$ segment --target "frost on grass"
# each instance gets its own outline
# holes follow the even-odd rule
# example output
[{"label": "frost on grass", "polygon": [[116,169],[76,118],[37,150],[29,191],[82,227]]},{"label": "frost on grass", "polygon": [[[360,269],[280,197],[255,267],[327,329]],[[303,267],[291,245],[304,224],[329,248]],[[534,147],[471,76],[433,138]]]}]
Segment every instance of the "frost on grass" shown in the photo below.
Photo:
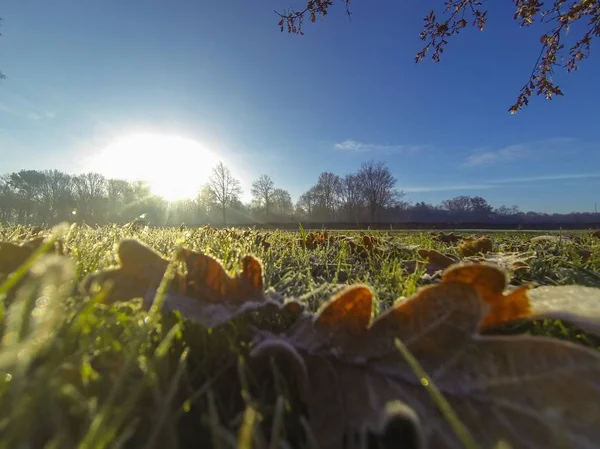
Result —
[{"label": "frost on grass", "polygon": [[[198,329],[222,327],[243,316],[292,317],[276,330],[259,319],[252,320],[248,350],[249,364],[257,372],[269,372],[274,362],[300,398],[309,433],[319,447],[326,449],[372,447],[372,441],[385,441],[391,447],[463,448],[447,419],[431,399],[426,379],[418,377],[394,344],[399,339],[415,357],[481,449],[493,447],[502,439],[515,448],[563,447],[595,448],[600,440],[600,352],[553,338],[518,335],[481,335],[486,330],[512,322],[548,318],[565,320],[596,334],[600,328],[600,290],[576,286],[531,288],[524,286],[508,290],[508,272],[523,268],[529,254],[496,255],[482,250],[468,263],[458,263],[455,257],[432,251],[420,250],[419,255],[431,268],[443,272],[438,285],[426,287],[374,318],[374,295],[369,285],[349,285],[321,306],[316,314],[307,313],[293,298],[284,298],[265,289],[262,263],[252,255],[241,258],[241,269],[232,276],[219,261],[208,255],[184,249],[179,251],[175,273],[164,296],[162,312],[177,311]],[[136,240],[123,240],[118,247],[119,266],[92,274],[81,285],[83,292],[110,304],[138,299],[149,310],[170,261]],[[361,239],[367,256],[385,254],[384,241]],[[17,308],[9,310],[7,325],[19,335],[17,317],[24,314]],[[346,242],[319,235],[314,248]],[[269,447],[268,441],[256,441],[256,447]],[[32,271],[33,279],[42,272],[38,265]],[[231,382],[224,386],[231,395]]]},{"label": "frost on grass", "polygon": [[[281,309],[293,314],[302,312],[303,308],[300,303],[293,301],[284,303],[282,298],[274,294],[265,295],[263,282],[262,265],[257,259],[251,256],[245,256],[242,261],[243,270],[231,277],[219,261],[210,256],[184,249],[179,254],[179,259],[184,265],[185,273],[177,273],[164,297],[163,312],[178,311],[184,318],[210,328],[218,326],[240,315],[261,309],[272,311]],[[120,263],[119,267],[94,274],[87,279],[83,287],[84,291],[90,292],[102,285],[106,285],[111,289],[104,299],[108,302],[126,301],[136,298],[142,298],[145,307],[149,308],[152,304],[158,287],[167,269],[169,262],[150,248],[134,240],[124,240],[119,245],[118,252]]]},{"label": "frost on grass", "polygon": [[[598,402],[600,353],[576,345],[548,338],[524,336],[483,336],[478,332],[482,327],[527,317],[530,313],[527,290],[522,288],[505,295],[506,279],[504,272],[493,266],[475,264],[455,267],[446,272],[441,284],[425,288],[415,296],[400,303],[371,321],[373,295],[365,286],[351,286],[333,298],[314,316],[303,316],[285,335],[268,337],[255,350],[262,354],[261,345],[274,346],[274,341],[281,340],[304,360],[306,374],[306,401],[312,432],[322,448],[361,447],[360,443],[376,435],[389,440],[399,421],[405,425],[394,441],[398,448],[406,439],[426,442],[429,448],[463,448],[462,444],[430,398],[420,378],[415,375],[394,344],[394,339],[400,339],[417,359],[481,447],[492,447],[501,440],[508,441],[514,448],[567,447],[597,447],[600,436],[600,406]],[[402,413],[389,416],[391,404],[401,404]]]}]

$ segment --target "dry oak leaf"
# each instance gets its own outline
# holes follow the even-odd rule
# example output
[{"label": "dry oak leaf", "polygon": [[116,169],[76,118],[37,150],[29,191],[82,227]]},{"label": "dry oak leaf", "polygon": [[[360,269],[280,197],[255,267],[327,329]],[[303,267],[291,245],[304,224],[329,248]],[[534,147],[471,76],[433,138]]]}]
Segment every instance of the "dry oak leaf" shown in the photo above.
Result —
[{"label": "dry oak leaf", "polygon": [[571,322],[585,331],[596,335],[600,335],[600,289],[578,285],[569,285],[565,286],[546,286],[538,287],[529,291],[530,304],[532,317],[547,318],[556,319]]},{"label": "dry oak leaf", "polygon": [[[125,239],[120,242],[117,251],[117,255],[120,263],[118,267],[104,270],[90,274],[83,281],[80,288],[83,293],[91,294],[102,291],[104,303],[110,303],[127,301],[136,298],[143,298],[148,295],[155,293],[168,267],[168,261],[149,247],[134,239]],[[171,286],[181,284],[181,278],[178,274]]]},{"label": "dry oak leaf", "polygon": [[464,257],[474,256],[478,254],[485,254],[493,251],[493,246],[492,241],[489,236],[482,236],[480,237],[474,237],[463,239],[461,243],[457,246],[457,250],[460,255]]},{"label": "dry oak leaf", "polygon": [[530,268],[526,261],[536,258],[534,253],[505,252],[507,253],[487,253],[482,256],[475,256],[467,258],[467,261],[480,262],[489,262],[498,265],[509,272],[514,272],[528,269]]},{"label": "dry oak leaf", "polygon": [[438,241],[449,244],[456,244],[460,242],[465,238],[452,232],[446,234],[442,232],[439,232],[434,238]]},{"label": "dry oak leaf", "polygon": [[[394,444],[387,447],[406,447],[407,438],[424,442],[408,447],[459,448],[463,447],[417,377],[394,346],[394,339],[400,339],[418,360],[481,448],[491,448],[502,439],[515,448],[600,448],[600,353],[576,344],[545,337],[519,336],[483,336],[478,332],[489,316],[505,315],[503,301],[520,303],[527,290],[503,296],[507,275],[496,266],[481,264],[467,264],[454,267],[445,273],[442,283],[424,288],[416,295],[396,305],[371,321],[373,295],[365,286],[350,286],[327,302],[316,315],[301,317],[285,336],[269,336],[255,347],[254,354],[267,355],[271,347],[286,348],[297,353],[294,358],[304,361],[306,392],[304,399],[312,432],[322,449],[359,448],[373,434]],[[408,419],[410,413],[403,413],[391,422],[413,423],[396,441],[390,427],[389,405],[392,401],[413,412],[417,418]],[[552,300],[557,307],[560,295],[557,291]],[[516,316],[527,313],[517,310]]]},{"label": "dry oak leaf", "polygon": [[334,236],[330,236],[327,232],[312,232],[307,234],[305,238],[299,240],[300,245],[305,247],[308,249],[315,249],[319,246],[325,246],[328,244],[333,244],[336,240]]},{"label": "dry oak leaf", "polygon": [[[293,301],[284,302],[283,298],[274,293],[265,294],[261,262],[252,256],[245,256],[242,260],[242,271],[233,276],[229,275],[219,261],[209,256],[184,249],[180,253],[180,259],[186,264],[187,272],[182,291],[172,290],[165,295],[164,311],[178,310],[184,318],[210,328],[213,328],[249,312],[259,311],[263,313],[274,313],[289,314],[293,316],[301,314],[305,309],[299,302]],[[144,300],[150,304],[153,298],[147,295]]]},{"label": "dry oak leaf", "polygon": [[345,243],[350,251],[355,257],[359,257],[365,259],[371,256],[376,255],[381,253],[381,250],[379,246],[381,242],[373,237],[365,235],[363,235],[358,242],[357,242],[350,237],[343,237],[336,241]]},{"label": "dry oak leaf", "polygon": [[421,258],[426,259],[426,263],[422,263],[418,261],[406,261],[403,263],[406,270],[413,273],[420,265],[425,265],[426,273],[430,276],[439,276],[443,270],[458,262],[458,259],[448,254],[441,253],[435,250],[419,249],[417,252]]},{"label": "dry oak leaf", "polygon": [[546,243],[572,243],[572,239],[568,236],[546,235],[540,235],[530,239],[530,242],[535,244]]},{"label": "dry oak leaf", "polygon": [[[35,238],[18,243],[14,242],[0,242],[0,274],[9,274],[18,269],[46,240],[46,236],[37,236]],[[59,240],[55,242],[54,247],[51,253],[62,255],[64,252],[62,246],[62,242]]]},{"label": "dry oak leaf", "polygon": [[435,250],[421,249],[417,251],[419,256],[424,259],[428,259],[428,269],[436,271],[445,269],[457,262],[456,258],[452,256],[447,254],[443,254]]},{"label": "dry oak leaf", "polygon": [[590,258],[592,255],[592,251],[588,249],[579,247],[575,250],[579,257],[581,258],[582,262],[587,262]]},{"label": "dry oak leaf", "polygon": [[[299,314],[304,310],[300,303],[290,301],[284,304],[283,299],[274,294],[266,295],[263,291],[262,267],[259,261],[250,255],[242,259],[243,270],[232,277],[225,270],[220,262],[209,256],[184,249],[179,254],[180,259],[185,265],[188,272],[184,275],[177,273],[165,296],[163,307],[164,312],[179,311],[183,317],[208,327],[215,327],[244,313],[257,310],[281,311]],[[99,272],[89,276],[83,284],[83,291],[88,292],[93,291],[93,285],[109,282],[112,286],[106,295],[105,302],[126,301],[141,297],[146,308],[151,306],[160,283],[168,266],[168,261],[150,248],[135,240],[124,240],[119,245],[118,252],[120,267]]]}]

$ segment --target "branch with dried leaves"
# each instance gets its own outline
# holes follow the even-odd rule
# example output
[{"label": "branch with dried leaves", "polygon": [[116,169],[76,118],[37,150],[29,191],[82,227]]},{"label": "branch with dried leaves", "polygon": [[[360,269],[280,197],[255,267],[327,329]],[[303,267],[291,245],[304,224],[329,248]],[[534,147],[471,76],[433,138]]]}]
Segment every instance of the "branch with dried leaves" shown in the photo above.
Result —
[{"label": "branch with dried leaves", "polygon": [[[513,0],[516,10],[513,17],[523,27],[528,27],[537,22],[550,25],[550,29],[540,37],[542,48],[527,82],[522,87],[515,103],[508,108],[511,115],[529,104],[530,98],[533,94],[542,95],[547,99],[563,94],[561,88],[553,81],[552,76],[556,68],[563,68],[568,72],[578,69],[580,61],[589,58],[592,39],[600,36],[600,0],[555,0],[551,2],[542,0]],[[423,18],[425,23],[419,37],[426,43],[415,57],[417,63],[423,60],[430,52],[433,62],[439,62],[450,37],[456,35],[470,23],[482,32],[487,20],[487,10],[484,9],[482,0],[445,0],[445,7],[441,18],[433,10]],[[291,9],[279,14],[280,18],[279,25],[282,32],[286,26],[289,33],[303,34],[303,19],[308,15],[314,24],[317,16],[324,17],[335,2],[331,0],[309,0],[306,7],[299,11]],[[567,48],[563,42],[574,23],[584,23],[584,29],[574,44]],[[345,6],[347,14],[350,14],[349,8],[350,0],[342,0]]]}]

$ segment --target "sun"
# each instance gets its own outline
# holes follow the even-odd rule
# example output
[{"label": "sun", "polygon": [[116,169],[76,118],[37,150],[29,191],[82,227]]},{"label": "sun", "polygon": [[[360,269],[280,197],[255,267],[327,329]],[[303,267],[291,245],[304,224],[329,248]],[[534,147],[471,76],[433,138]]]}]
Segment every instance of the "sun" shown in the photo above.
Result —
[{"label": "sun", "polygon": [[215,154],[199,143],[193,140],[178,136],[145,133],[132,135],[118,140],[108,146],[94,156],[90,164],[91,170],[100,173],[109,178],[114,178],[130,180],[142,180],[147,182],[152,192],[170,202],[190,198],[195,198],[203,184],[207,182],[214,166],[219,161]]}]

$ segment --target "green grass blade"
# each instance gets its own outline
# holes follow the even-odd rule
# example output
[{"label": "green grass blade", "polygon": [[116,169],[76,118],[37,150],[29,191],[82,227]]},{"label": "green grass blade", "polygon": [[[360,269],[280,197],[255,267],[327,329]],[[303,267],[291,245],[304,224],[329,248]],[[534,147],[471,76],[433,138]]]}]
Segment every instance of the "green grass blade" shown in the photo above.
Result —
[{"label": "green grass blade", "polygon": [[396,346],[415,374],[420,380],[422,385],[426,388],[432,399],[458,438],[466,449],[479,449],[479,448],[466,426],[460,420],[446,399],[437,388],[432,380],[423,369],[415,357],[410,352],[403,342],[398,339],[395,339]]}]

